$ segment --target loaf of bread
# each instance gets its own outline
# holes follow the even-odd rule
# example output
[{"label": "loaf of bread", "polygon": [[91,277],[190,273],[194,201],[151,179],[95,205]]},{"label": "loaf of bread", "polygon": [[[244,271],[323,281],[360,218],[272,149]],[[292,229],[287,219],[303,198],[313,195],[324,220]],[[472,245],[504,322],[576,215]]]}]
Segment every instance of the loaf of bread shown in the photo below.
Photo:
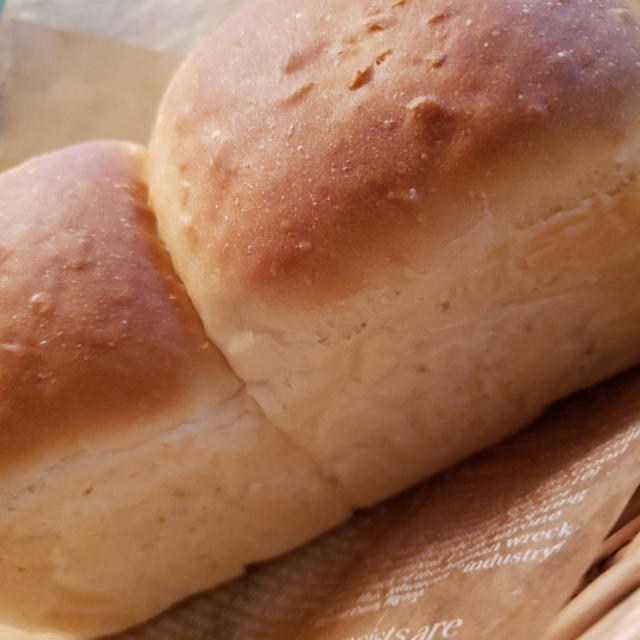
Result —
[{"label": "loaf of bread", "polygon": [[257,0],[236,14],[187,59],[172,80],[159,111],[148,152],[127,142],[91,142],[35,158],[0,177],[0,455],[4,456],[0,489],[0,634],[1,640],[78,640],[94,638],[141,622],[179,599],[240,574],[245,566],[283,552],[342,521],[356,508],[371,505],[524,426],[550,402],[640,361],[640,109],[640,25],[632,5],[619,0],[557,2],[497,0]]}]

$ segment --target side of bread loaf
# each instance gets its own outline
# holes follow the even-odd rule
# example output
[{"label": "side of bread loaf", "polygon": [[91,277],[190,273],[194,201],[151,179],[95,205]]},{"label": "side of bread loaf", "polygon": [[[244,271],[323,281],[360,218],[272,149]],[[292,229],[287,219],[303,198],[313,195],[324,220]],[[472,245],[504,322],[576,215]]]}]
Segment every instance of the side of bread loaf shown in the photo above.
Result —
[{"label": "side of bread loaf", "polygon": [[174,78],[161,107],[150,147],[150,193],[162,236],[210,335],[266,414],[342,486],[356,505],[369,505],[528,423],[548,402],[635,363],[640,357],[640,300],[632,294],[639,282],[640,46],[637,18],[625,2],[579,0],[561,3],[459,0],[306,3],[264,0],[248,6],[189,58]]}]

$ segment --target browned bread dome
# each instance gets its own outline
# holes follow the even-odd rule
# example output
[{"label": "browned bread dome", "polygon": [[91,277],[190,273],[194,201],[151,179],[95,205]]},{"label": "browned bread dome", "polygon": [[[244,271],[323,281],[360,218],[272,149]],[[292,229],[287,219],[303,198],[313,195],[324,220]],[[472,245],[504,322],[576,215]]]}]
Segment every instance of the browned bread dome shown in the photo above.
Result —
[{"label": "browned bread dome", "polygon": [[246,6],[187,59],[172,81],[159,112],[150,150],[150,194],[161,234],[212,339],[269,417],[343,485],[356,504],[372,503],[525,424],[551,400],[635,362],[639,356],[637,288],[638,284],[638,185],[640,102],[640,42],[637,18],[629,5],[618,1],[529,2],[460,0],[315,2],[261,0]]}]

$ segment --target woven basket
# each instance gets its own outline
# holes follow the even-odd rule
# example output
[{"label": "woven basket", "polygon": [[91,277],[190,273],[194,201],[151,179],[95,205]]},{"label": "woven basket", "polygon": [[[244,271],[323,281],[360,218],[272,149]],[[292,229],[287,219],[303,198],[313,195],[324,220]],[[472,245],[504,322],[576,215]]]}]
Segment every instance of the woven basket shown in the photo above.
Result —
[{"label": "woven basket", "polygon": [[601,547],[595,562],[584,577],[575,595],[556,617],[544,640],[640,640],[640,487]]}]

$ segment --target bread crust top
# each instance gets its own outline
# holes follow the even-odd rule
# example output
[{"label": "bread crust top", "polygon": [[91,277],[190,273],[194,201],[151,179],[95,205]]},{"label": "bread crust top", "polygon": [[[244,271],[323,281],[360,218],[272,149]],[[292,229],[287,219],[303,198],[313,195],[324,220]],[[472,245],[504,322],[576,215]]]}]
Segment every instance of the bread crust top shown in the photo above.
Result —
[{"label": "bread crust top", "polygon": [[209,276],[211,285],[228,294],[231,286],[241,295],[256,291],[274,304],[304,303],[305,293],[332,298],[357,289],[373,268],[389,269],[389,263],[411,265],[416,250],[424,257],[426,238],[441,244],[469,226],[484,197],[498,198],[504,189],[518,190],[520,178],[561,172],[574,155],[602,153],[602,145],[617,145],[637,119],[640,103],[640,43],[638,22],[627,4],[614,0],[533,1],[415,0],[299,2],[294,0],[252,2],[216,31],[185,63],[172,82],[161,108],[151,147],[151,193],[164,236],[183,277],[191,268]]},{"label": "bread crust top", "polygon": [[222,358],[205,337],[200,322],[155,231],[155,219],[146,204],[147,190],[140,176],[147,152],[134,144],[115,142],[90,142],[40,156],[0,176],[0,377],[0,444],[3,466],[54,453],[63,445],[67,453],[89,445],[97,430],[131,429],[177,403],[201,373]]}]

